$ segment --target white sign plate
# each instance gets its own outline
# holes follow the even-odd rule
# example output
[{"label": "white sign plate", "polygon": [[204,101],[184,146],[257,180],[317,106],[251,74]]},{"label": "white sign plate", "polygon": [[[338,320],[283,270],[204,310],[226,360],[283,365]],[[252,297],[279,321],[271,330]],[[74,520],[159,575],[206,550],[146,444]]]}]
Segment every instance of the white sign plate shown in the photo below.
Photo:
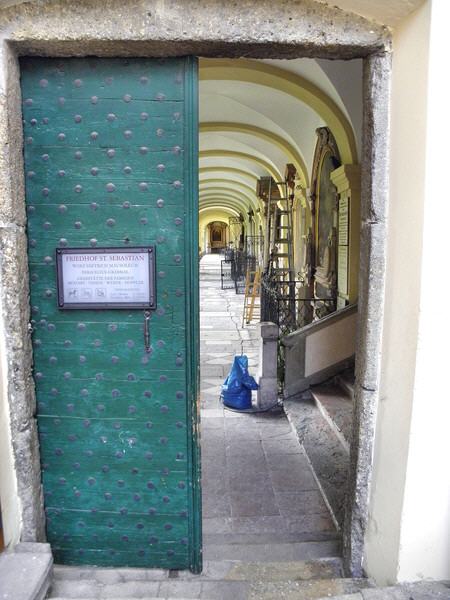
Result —
[{"label": "white sign plate", "polygon": [[73,248],[56,250],[57,266],[58,303],[59,309],[92,309],[137,308],[152,309],[156,308],[154,246],[119,248]]}]

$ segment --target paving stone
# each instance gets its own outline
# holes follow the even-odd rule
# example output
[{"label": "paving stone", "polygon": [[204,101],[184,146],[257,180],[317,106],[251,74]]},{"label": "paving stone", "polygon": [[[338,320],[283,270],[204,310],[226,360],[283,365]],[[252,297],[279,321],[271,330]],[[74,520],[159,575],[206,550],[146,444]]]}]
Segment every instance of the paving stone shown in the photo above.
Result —
[{"label": "paving stone", "polygon": [[218,517],[231,517],[232,513],[231,501],[228,495],[218,498],[214,498],[208,499],[203,500],[203,511],[205,518]]},{"label": "paving stone", "polygon": [[315,579],[329,579],[343,576],[341,560],[335,559],[325,561],[279,562],[255,563],[257,562],[236,563],[231,567],[226,575],[227,579],[254,581],[268,581],[272,582],[281,581],[299,581]]},{"label": "paving stone", "polygon": [[246,471],[244,470],[240,472],[230,473],[228,477],[230,492],[235,493],[235,492],[252,493],[255,495],[263,494],[268,487],[273,494],[273,491],[268,474],[267,470],[258,471],[249,469]]},{"label": "paving stone", "polygon": [[[96,581],[102,584],[114,584],[122,582],[123,580],[118,570],[114,569],[96,569],[93,573]],[[129,578],[147,580],[146,572],[140,573],[131,573]]]},{"label": "paving stone", "polygon": [[160,585],[164,585],[165,582],[151,581],[142,581],[127,581],[109,585],[105,585],[101,591],[99,598],[103,599],[118,598],[145,599],[151,596],[158,597],[159,593]]},{"label": "paving stone", "polygon": [[265,455],[262,444],[260,440],[255,441],[235,442],[231,445],[230,443],[226,445],[226,452],[227,456],[231,457],[235,455],[242,456],[261,457],[262,459]]},{"label": "paving stone", "polygon": [[260,441],[261,437],[258,429],[250,429],[244,428],[234,429],[233,428],[225,430],[225,437],[228,443],[247,441]]},{"label": "paving stone", "polygon": [[231,533],[232,529],[232,519],[221,516],[219,517],[210,517],[204,516],[202,524],[203,534],[216,533]]},{"label": "paving stone", "polygon": [[195,581],[177,581],[168,581],[160,583],[159,594],[160,597],[164,597],[197,599],[200,598],[201,589],[202,585],[201,582]]},{"label": "paving stone", "polygon": [[308,491],[286,492],[276,492],[276,499],[281,515],[289,517],[300,515],[321,513],[324,514],[329,514],[322,496],[319,491],[313,490]]},{"label": "paving stone", "polygon": [[362,580],[340,579],[318,579],[320,580],[298,581],[268,582],[256,582],[251,584],[251,591],[249,596],[249,600],[279,600],[281,597],[284,600],[315,600],[321,598],[333,598],[337,595],[348,593],[356,596],[350,600],[360,600],[361,596],[358,592],[359,587],[367,584]]},{"label": "paving stone", "polygon": [[365,589],[361,590],[361,595],[364,600],[450,600],[450,582],[423,581],[402,584],[395,586],[381,588]]},{"label": "paving stone", "polygon": [[157,581],[162,580],[167,578],[169,571],[162,569],[153,569],[131,568],[118,568],[114,569],[119,575],[122,581],[134,580],[135,581],[140,580]]},{"label": "paving stone", "polygon": [[286,531],[286,520],[280,516],[265,516],[261,515],[256,517],[247,517],[233,518],[231,521],[231,527],[233,532],[240,533],[276,533],[282,530]]},{"label": "paving stone", "polygon": [[218,581],[212,582],[205,582],[202,584],[201,599],[214,600],[245,600],[248,596],[250,585],[248,582],[240,581]]},{"label": "paving stone", "polygon": [[336,531],[335,525],[329,513],[290,516],[286,518],[288,531],[297,532],[311,532]]},{"label": "paving stone", "polygon": [[100,598],[101,590],[103,586],[93,579],[83,579],[79,581],[73,580],[54,580],[51,587],[51,598],[59,596],[69,598],[77,598],[96,599]]},{"label": "paving stone", "polygon": [[202,426],[206,425],[207,426],[211,426],[211,421],[215,423],[215,426],[219,427],[223,427],[223,423],[218,422],[224,418],[223,409],[219,409],[215,408],[208,411],[203,412],[202,417]]},{"label": "paving stone", "polygon": [[281,455],[276,455],[266,454],[266,463],[271,470],[278,469],[288,469],[297,472],[300,470],[304,472],[310,472],[309,464],[305,456],[301,454]]},{"label": "paving stone", "polygon": [[268,473],[268,466],[265,455],[262,453],[258,455],[256,454],[248,454],[244,453],[239,455],[236,454],[228,455],[227,460],[227,467],[232,475],[239,476],[241,473],[241,479],[245,479],[250,473],[264,473],[267,477]]},{"label": "paving stone", "polygon": [[99,569],[92,567],[80,567],[61,565],[53,565],[53,578],[56,580],[60,579],[69,580],[77,580],[88,579],[95,580],[97,570],[99,571],[103,571],[103,569]]},{"label": "paving stone", "polygon": [[231,490],[230,494],[231,502],[231,513],[233,517],[257,516],[263,514],[268,516],[273,515],[278,515],[279,513],[278,507],[272,489],[267,487],[267,488],[259,490],[259,494],[256,494],[254,490],[250,492]]},{"label": "paving stone", "polygon": [[266,455],[276,457],[278,460],[279,455],[304,454],[298,442],[298,440],[292,437],[283,440],[273,439],[262,439],[262,447]]},{"label": "paving stone", "polygon": [[271,481],[275,492],[303,491],[308,490],[318,490],[317,484],[311,472],[301,468],[295,469],[284,468],[280,466],[269,470]]},{"label": "paving stone", "polygon": [[211,375],[225,376],[227,374],[228,370],[229,369],[224,369],[224,367],[217,365],[209,365],[205,364],[207,365],[202,365],[200,370],[201,376],[206,375],[206,376]]}]

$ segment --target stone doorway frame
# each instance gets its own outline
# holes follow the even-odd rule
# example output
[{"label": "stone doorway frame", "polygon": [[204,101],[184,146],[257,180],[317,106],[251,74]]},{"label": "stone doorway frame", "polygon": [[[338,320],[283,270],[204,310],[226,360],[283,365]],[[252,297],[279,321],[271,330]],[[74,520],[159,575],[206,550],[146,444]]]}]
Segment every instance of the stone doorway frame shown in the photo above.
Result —
[{"label": "stone doorway frame", "polygon": [[179,6],[180,17],[173,8],[143,0],[128,17],[146,26],[131,33],[123,13],[128,11],[119,0],[108,0],[99,9],[89,0],[62,3],[52,0],[47,3],[23,4],[3,10],[0,14],[0,32],[3,42],[0,52],[0,67],[3,73],[0,82],[0,279],[0,343],[4,421],[0,433],[8,441],[13,471],[6,476],[7,489],[16,491],[19,503],[15,521],[20,524],[20,541],[45,542],[45,518],[43,507],[32,366],[30,326],[22,129],[21,117],[19,55],[40,55],[56,57],[81,56],[159,56],[192,55],[203,57],[292,58],[364,59],[363,88],[364,117],[363,121],[359,319],[356,364],[354,427],[350,461],[350,484],[343,537],[345,570],[351,576],[361,576],[364,553],[364,538],[367,525],[376,411],[379,399],[383,309],[386,263],[385,245],[388,201],[388,137],[391,66],[389,33],[385,28],[335,8],[310,1],[285,0],[277,6],[265,0],[257,6],[261,14],[255,17],[251,0],[243,3],[249,9],[248,22],[243,24],[234,6],[225,6],[213,0]]}]

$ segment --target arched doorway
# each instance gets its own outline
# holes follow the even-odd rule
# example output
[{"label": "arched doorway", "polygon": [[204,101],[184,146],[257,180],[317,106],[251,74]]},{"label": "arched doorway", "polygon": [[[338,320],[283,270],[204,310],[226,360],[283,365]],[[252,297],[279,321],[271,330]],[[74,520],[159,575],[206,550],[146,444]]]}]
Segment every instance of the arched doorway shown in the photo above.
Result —
[{"label": "arched doorway", "polygon": [[214,221],[208,224],[208,231],[209,245],[212,253],[220,253],[226,247],[227,243],[227,231],[228,227],[226,223],[221,221]]}]

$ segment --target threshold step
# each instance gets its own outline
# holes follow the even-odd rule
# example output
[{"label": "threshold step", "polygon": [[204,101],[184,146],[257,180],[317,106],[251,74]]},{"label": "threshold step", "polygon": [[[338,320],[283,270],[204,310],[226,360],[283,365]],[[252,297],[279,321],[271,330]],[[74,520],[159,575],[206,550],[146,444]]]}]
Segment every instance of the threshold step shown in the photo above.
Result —
[{"label": "threshold step", "polygon": [[343,446],[347,453],[349,454],[352,431],[353,409],[353,399],[338,386],[334,383],[312,386],[310,389],[320,411],[334,433]]},{"label": "threshold step", "polygon": [[275,562],[242,562],[238,560],[220,561],[205,561],[203,573],[196,575],[186,571],[161,571],[158,577],[152,577],[155,571],[143,569],[91,569],[87,578],[82,568],[70,567],[56,570],[54,584],[49,596],[50,600],[85,600],[95,598],[110,598],[116,600],[143,598],[147,600],[161,599],[170,600],[177,598],[192,599],[235,598],[241,600],[269,600],[275,598],[296,598],[313,599],[354,594],[361,590],[373,587],[372,581],[363,578],[353,579],[343,577],[342,565],[338,558],[301,561]]},{"label": "threshold step", "polygon": [[[210,545],[239,544],[267,544],[272,545],[275,543],[290,543],[309,542],[336,541],[341,539],[341,535],[335,528],[334,530],[305,532],[293,531],[290,533],[262,533],[244,534],[236,533],[214,534],[205,534],[203,537],[204,547],[206,548]],[[328,514],[323,514],[323,520],[326,524],[331,521]],[[293,529],[295,529],[295,517],[292,518]],[[321,515],[314,515],[318,517]]]},{"label": "threshold step", "polygon": [[41,543],[24,542],[16,545],[13,552],[3,552],[0,556],[0,588],[1,598],[8,598],[16,600],[43,600],[47,595],[47,591],[51,582],[51,576],[53,560],[49,544]]},{"label": "threshold step", "polygon": [[354,393],[354,389],[355,379],[354,368],[348,369],[336,375],[334,379],[337,385],[346,393],[353,399]]},{"label": "threshold step", "polygon": [[138,582],[134,585],[123,583],[112,586],[107,585],[95,596],[93,591],[77,597],[73,593],[62,596],[51,596],[52,600],[86,600],[94,598],[109,598],[113,600],[120,600],[142,598],[146,600],[174,600],[182,598],[184,600],[196,600],[204,598],[209,600],[235,598],[241,600],[268,600],[286,598],[310,599],[327,598],[346,599],[353,600],[357,594],[362,599],[358,591],[372,587],[369,581],[364,579],[346,579],[342,578],[328,579],[310,579],[304,580],[300,577],[291,577],[286,580],[267,581],[263,579],[255,580],[242,579],[238,580],[219,580],[203,581],[194,579],[184,580],[177,579],[161,582],[158,589],[150,595],[145,591],[153,587],[146,582]]},{"label": "threshold step", "polygon": [[332,558],[323,558],[301,561],[270,561],[262,564],[253,560],[245,562],[237,560],[215,561],[205,560],[203,564],[203,570],[201,574],[195,575],[187,571],[172,571],[160,569],[108,568],[66,566],[56,565],[54,569],[53,588],[50,598],[54,597],[58,582],[62,582],[66,585],[58,587],[61,591],[82,582],[95,587],[98,583],[103,586],[123,582],[135,582],[139,581],[156,582],[168,580],[184,581],[193,579],[202,581],[226,579],[232,581],[253,580],[270,581],[284,581],[288,579],[299,579],[303,580],[320,579],[332,579],[343,577],[342,559],[334,557]]},{"label": "threshold step", "polygon": [[284,409],[291,424],[297,433],[299,441],[303,447],[315,477],[323,493],[337,523],[342,529],[344,513],[344,503],[348,480],[349,460],[349,454],[345,449],[342,443],[331,429],[329,424],[325,419],[312,394],[308,391],[284,400]]},{"label": "threshold step", "polygon": [[266,544],[211,544],[204,549],[204,556],[206,560],[237,560],[244,561],[251,557],[253,561],[264,563],[272,561],[274,554],[280,562],[289,561],[299,561],[320,558],[338,558],[341,554],[341,546],[340,541],[334,540],[328,541],[321,541]]}]

